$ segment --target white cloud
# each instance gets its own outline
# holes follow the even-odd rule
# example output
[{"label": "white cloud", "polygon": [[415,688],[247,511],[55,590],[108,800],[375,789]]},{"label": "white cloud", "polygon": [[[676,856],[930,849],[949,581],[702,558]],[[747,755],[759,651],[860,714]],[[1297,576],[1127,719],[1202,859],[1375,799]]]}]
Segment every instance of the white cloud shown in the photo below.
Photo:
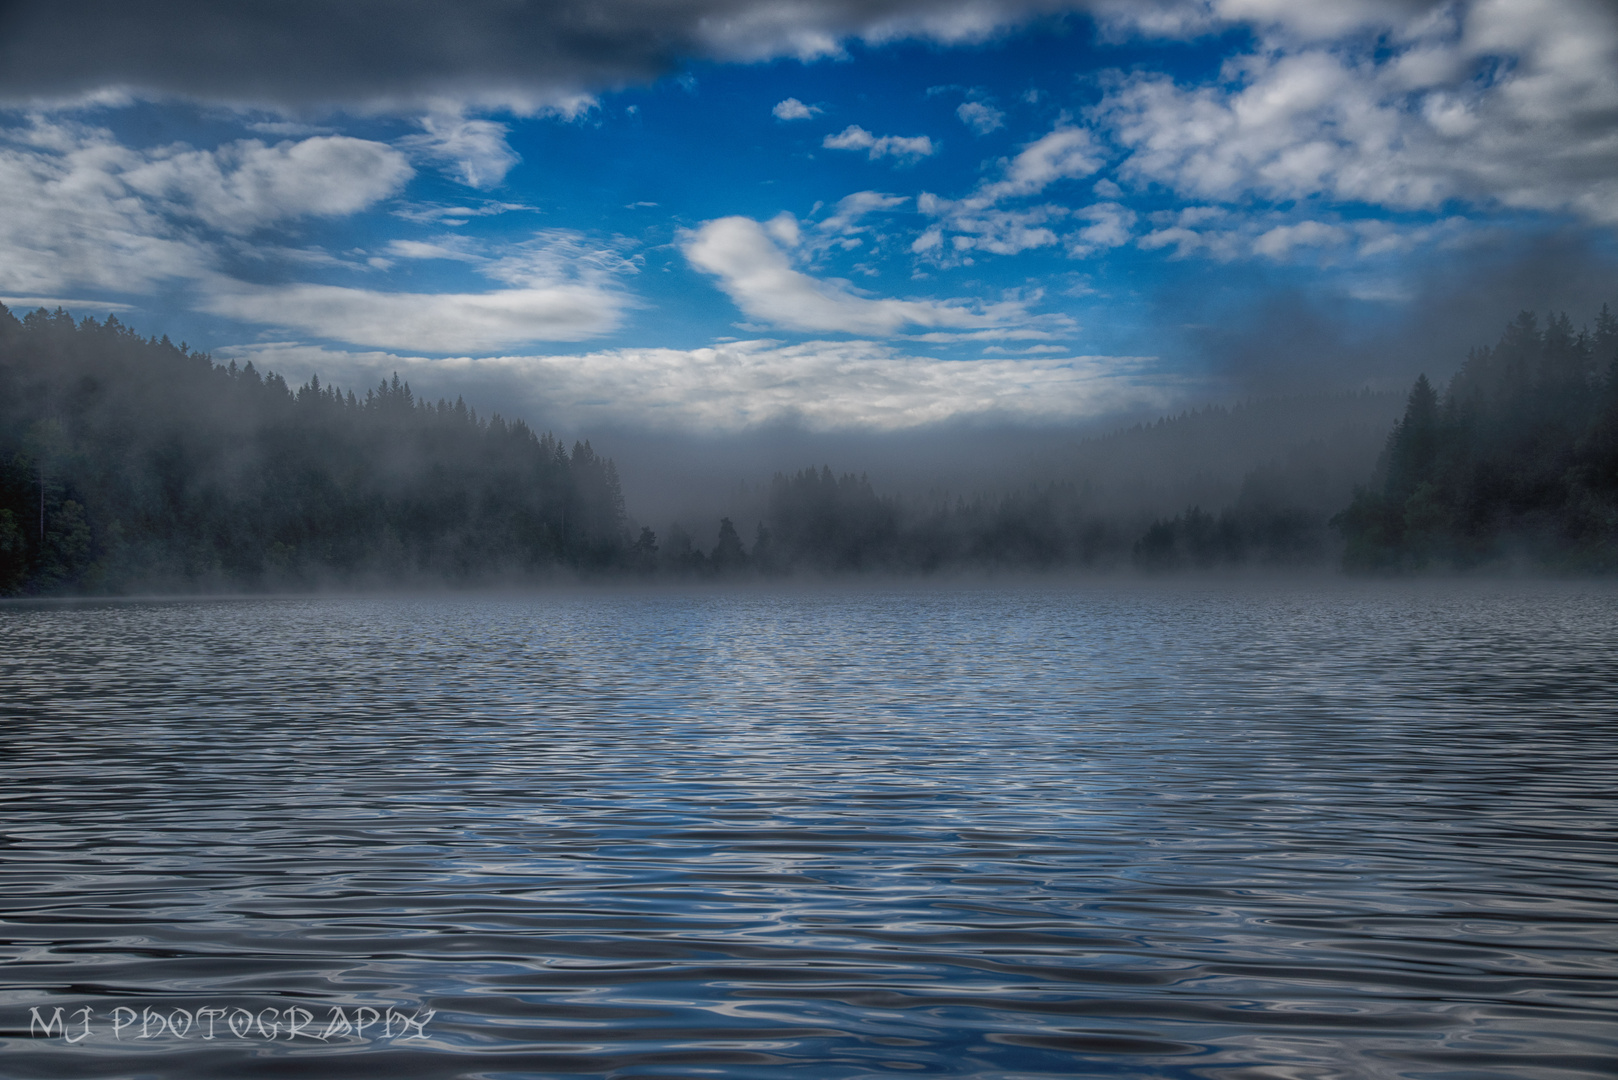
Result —
[{"label": "white cloud", "polygon": [[916,160],[932,155],[936,150],[936,146],[928,136],[877,136],[857,125],[851,125],[839,134],[826,136],[822,144],[824,148],[844,150],[867,150],[869,159],[876,160],[885,156],[891,156],[903,162]]},{"label": "white cloud", "polygon": [[[412,172],[400,151],[379,143],[326,135],[270,147],[250,139],[211,151],[175,146],[144,152],[119,145],[107,131],[36,119],[29,127],[0,132],[0,199],[0,292],[12,295],[62,295],[70,289],[98,289],[116,293],[154,293],[164,282],[187,281],[195,309],[271,326],[290,328],[349,343],[431,351],[488,351],[536,341],[574,341],[615,329],[631,300],[618,283],[636,267],[610,246],[592,245],[576,234],[552,231],[492,250],[455,235],[389,242],[380,256],[357,250],[338,257],[323,249],[248,242],[235,235],[305,216],[337,216],[366,208],[395,190]],[[485,277],[510,287],[479,293],[397,293],[324,284],[255,285],[227,277],[221,270],[222,252],[287,264],[364,271],[389,268],[391,259],[453,259],[473,264]]]},{"label": "white cloud", "polygon": [[788,121],[809,119],[823,111],[820,107],[807,105],[795,98],[789,97],[776,104],[772,110],[772,114],[779,120]]},{"label": "white cloud", "polygon": [[617,327],[625,303],[619,294],[583,283],[559,283],[543,287],[456,294],[403,293],[314,284],[248,287],[236,282],[219,282],[197,303],[200,310],[236,319],[295,330],[346,343],[431,352],[485,352],[537,341],[575,341],[599,335]]},{"label": "white cloud", "polygon": [[929,230],[911,246],[913,251],[944,249],[944,230],[954,233],[949,239],[947,251],[957,253],[977,250],[1003,255],[1012,255],[1022,251],[1056,244],[1059,236],[1047,225],[1068,215],[1067,209],[1056,205],[1039,206],[1017,211],[978,207],[972,199],[950,202],[924,192],[918,200],[918,208],[925,214],[944,219],[937,231]]},{"label": "white cloud", "polygon": [[893,210],[909,201],[908,197],[886,194],[874,191],[861,191],[846,196],[838,202],[832,213],[815,224],[815,231],[828,242],[835,240],[840,242],[868,231],[869,226],[864,222],[868,215]]},{"label": "white cloud", "polygon": [[541,288],[565,282],[578,282],[602,289],[615,288],[618,281],[639,271],[638,260],[624,257],[620,251],[621,241],[612,245],[593,243],[582,234],[568,230],[555,229],[539,231],[532,239],[517,244],[507,245],[481,269],[485,276],[509,284]]},{"label": "white cloud", "polygon": [[1400,255],[1427,244],[1452,242],[1463,235],[1468,223],[1465,218],[1453,216],[1424,226],[1402,227],[1383,221],[1371,220],[1355,222],[1353,230],[1359,241],[1358,253],[1363,259],[1384,255]]},{"label": "white cloud", "polygon": [[966,101],[957,108],[957,115],[966,126],[978,135],[986,135],[1004,126],[1005,113],[986,103],[978,101]]},{"label": "white cloud", "polygon": [[343,216],[365,209],[398,191],[414,173],[403,154],[385,144],[343,136],[317,136],[297,142],[286,141],[269,147],[257,140],[243,140],[208,151],[175,146],[148,153],[147,159],[118,171],[116,179],[127,188],[163,203],[170,211],[186,214],[220,230],[239,233],[304,216]]},{"label": "white cloud", "polygon": [[256,133],[279,136],[283,138],[337,133],[335,129],[329,127],[288,120],[250,122],[246,125],[247,129]]},{"label": "white cloud", "polygon": [[817,279],[796,269],[780,243],[780,230],[774,238],[761,223],[745,217],[728,217],[705,223],[699,229],[682,234],[681,245],[690,264],[717,278],[720,287],[748,317],[785,329],[890,336],[909,326],[927,327],[990,328],[1027,319],[1026,309],[1013,301],[977,308],[960,301],[930,301],[872,298],[860,295],[847,282]]},{"label": "white cloud", "polygon": [[401,259],[424,260],[447,260],[474,263],[484,262],[484,255],[473,250],[469,241],[463,235],[451,234],[426,241],[395,239],[388,243],[385,250],[392,256]]},{"label": "white cloud", "polygon": [[1071,351],[1061,346],[1049,345],[1039,345],[1017,348],[1010,348],[1003,346],[994,345],[983,348],[984,354],[1007,355],[1058,355]]},{"label": "white cloud", "polygon": [[1105,202],[1092,205],[1076,212],[1077,217],[1090,221],[1090,225],[1066,237],[1067,252],[1074,257],[1085,257],[1102,249],[1122,246],[1130,240],[1133,227],[1137,219],[1135,212],[1115,202]]},{"label": "white cloud", "polygon": [[[124,147],[105,130],[35,115],[25,127],[0,130],[0,289],[19,293],[60,294],[73,289],[101,289],[121,293],[151,293],[163,282],[206,277],[216,273],[222,247],[216,236],[199,225],[234,235],[308,216],[339,216],[363,209],[395,192],[410,175],[410,167],[398,151],[377,142],[326,135],[269,146],[253,139],[206,151],[177,144],[151,151]],[[257,252],[273,251],[305,263],[322,258],[318,252],[271,246]]]},{"label": "white cloud", "polygon": [[1103,24],[1104,35],[1116,38],[1136,35],[1184,40],[1234,24],[1252,24],[1270,31],[1283,31],[1293,38],[1307,41],[1347,34],[1366,28],[1392,25],[1442,13],[1450,4],[1433,0],[1091,0],[1087,5]]},{"label": "white cloud", "polygon": [[1060,126],[1026,147],[1004,167],[1004,175],[1000,181],[982,187],[974,198],[987,204],[1008,198],[1034,196],[1058,180],[1090,176],[1102,166],[1104,160],[1090,132],[1080,127]]},{"label": "white cloud", "polygon": [[457,112],[441,112],[423,117],[420,121],[425,133],[400,139],[398,145],[410,152],[445,167],[445,171],[461,183],[474,188],[485,189],[501,184],[510,169],[522,160],[507,143],[507,125],[487,120],[469,118]]},{"label": "white cloud", "polygon": [[854,5],[816,0],[799,0],[793,3],[724,4],[704,11],[705,4],[687,8],[704,52],[725,59],[752,62],[786,55],[803,61],[844,55],[842,41],[853,38],[875,45],[916,38],[950,44],[982,41],[1005,27],[1025,20],[1034,5],[1014,0],[934,0],[922,3],[905,0]]},{"label": "white cloud", "polygon": [[41,308],[53,311],[62,307],[78,317],[102,312],[113,313],[129,312],[137,309],[131,304],[81,297],[9,296],[0,296],[0,303],[8,307],[14,315],[19,316]]},{"label": "white cloud", "polygon": [[553,229],[489,255],[459,236],[440,237],[437,242],[393,241],[386,250],[397,258],[450,259],[474,263],[483,276],[513,287],[479,293],[408,293],[304,283],[261,287],[221,278],[205,282],[196,306],[202,311],[353,344],[441,353],[454,352],[483,353],[538,341],[578,341],[616,330],[632,300],[618,282],[637,268],[612,248],[593,246],[577,233]]},{"label": "white cloud", "polygon": [[[1062,125],[1024,147],[1014,158],[1000,162],[1000,179],[980,183],[970,195],[958,200],[947,200],[925,192],[917,199],[920,212],[939,219],[939,224],[926,231],[912,245],[911,250],[942,262],[951,262],[974,250],[1006,255],[1057,244],[1061,238],[1051,226],[1072,213],[1067,207],[1051,204],[1012,210],[999,208],[1001,202],[1038,195],[1058,180],[1087,177],[1099,169],[1103,161],[1091,135],[1086,129]],[[1075,244],[1095,247],[1095,241],[1073,240]]]},{"label": "white cloud", "polygon": [[[392,211],[394,216],[420,224],[459,226],[476,217],[497,215],[515,211],[531,211],[536,208],[523,204],[489,201],[477,206],[429,204],[412,204],[398,207]],[[633,204],[638,205],[657,205],[653,204]]]},{"label": "white cloud", "polygon": [[68,124],[47,123],[37,118],[29,128],[2,132],[15,142],[0,147],[0,290],[12,294],[63,295],[74,289],[97,289],[123,293],[151,293],[163,281],[192,278],[209,271],[217,259],[214,249],[161,211],[162,206],[131,191],[120,179],[125,171],[145,163],[142,156],[118,144],[107,132]]},{"label": "white cloud", "polygon": [[[1274,0],[1222,0],[1204,7],[1209,20],[1250,20],[1260,30],[1260,48],[1228,62],[1218,80],[1190,86],[1150,73],[1127,78],[1101,102],[1094,115],[1129,152],[1122,173],[1166,185],[1186,196],[1235,201],[1254,195],[1286,200],[1318,197],[1407,209],[1433,209],[1454,198],[1487,206],[1574,213],[1592,221],[1618,225],[1618,8],[1603,0],[1480,0],[1455,4],[1405,3],[1284,4]],[[1352,35],[1380,31],[1381,52]]]},{"label": "white cloud", "polygon": [[795,247],[802,241],[802,230],[795,216],[784,211],[764,224],[764,230],[781,246],[789,248]]},{"label": "white cloud", "polygon": [[1154,358],[1093,356],[1028,356],[961,361],[940,360],[871,341],[813,341],[795,345],[755,339],[688,350],[650,348],[605,350],[583,354],[434,360],[390,354],[359,354],[287,344],[240,347],[229,351],[264,368],[295,373],[318,372],[325,382],[367,382],[395,371],[422,386],[438,381],[493,387],[513,412],[565,417],[570,424],[623,423],[642,428],[707,432],[734,431],[791,421],[815,430],[904,430],[968,417],[1058,423],[1135,408],[1167,406],[1180,388],[1155,369]]},{"label": "white cloud", "polygon": [[924,254],[934,252],[941,248],[943,244],[943,238],[942,229],[936,225],[928,228],[911,243],[910,250],[916,254]]},{"label": "white cloud", "polygon": [[1157,211],[1149,217],[1158,226],[1135,240],[1136,246],[1146,251],[1174,247],[1171,258],[1182,259],[1194,254],[1225,262],[1257,256],[1279,261],[1290,260],[1301,249],[1339,248],[1355,236],[1361,237],[1360,256],[1372,255],[1398,247],[1404,251],[1449,230],[1400,228],[1384,222],[1363,220],[1350,227],[1313,220],[1289,220],[1278,212],[1238,215],[1218,207],[1192,206],[1176,211]]},{"label": "white cloud", "polygon": [[1261,234],[1253,243],[1253,252],[1277,260],[1285,260],[1296,247],[1315,247],[1342,244],[1348,237],[1348,233],[1341,227],[1310,220],[1289,225],[1277,226]]},{"label": "white cloud", "polygon": [[1173,258],[1185,258],[1205,246],[1206,241],[1201,233],[1183,226],[1171,226],[1154,230],[1137,240],[1137,246],[1145,250],[1158,250],[1172,245],[1176,248]]}]

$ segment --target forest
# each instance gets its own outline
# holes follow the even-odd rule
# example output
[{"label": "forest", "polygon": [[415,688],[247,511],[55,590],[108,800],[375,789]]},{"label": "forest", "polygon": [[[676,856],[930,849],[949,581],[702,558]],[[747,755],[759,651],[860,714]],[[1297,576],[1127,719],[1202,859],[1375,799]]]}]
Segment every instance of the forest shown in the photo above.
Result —
[{"label": "forest", "polygon": [[396,379],[357,396],[311,381],[295,390],[281,377],[139,335],[112,316],[104,322],[37,310],[20,321],[0,305],[0,594],[308,589],[323,586],[512,580],[561,569],[586,570],[613,565],[623,557],[624,508],[615,465],[582,442],[572,446],[496,415],[481,417],[461,401],[423,401]]},{"label": "forest", "polygon": [[1416,382],[1370,483],[1357,491],[1351,505],[1333,520],[1346,541],[1345,566],[1355,570],[1465,569],[1504,564],[1571,570],[1618,569],[1618,318],[1604,305],[1591,328],[1576,330],[1566,314],[1549,316],[1542,329],[1536,314],[1524,310],[1505,329],[1495,346],[1473,349],[1441,394],[1424,374]]},{"label": "forest", "polygon": [[[1166,515],[1124,505],[1083,476],[975,494],[881,495],[866,476],[813,467],[775,475],[746,538],[729,516],[704,537],[677,521],[659,534],[627,513],[616,465],[590,447],[454,401],[420,399],[397,376],[359,395],[311,379],[296,389],[281,376],[139,334],[110,315],[104,322],[38,309],[19,320],[0,304],[0,596],[265,591],[434,585],[496,585],[555,579],[626,577],[676,580],[868,572],[925,573],[955,570],[1175,571],[1326,567],[1378,573],[1525,565],[1563,571],[1618,568],[1618,322],[1604,306],[1592,329],[1576,330],[1567,316],[1518,315],[1495,346],[1474,349],[1442,394],[1422,375],[1365,483],[1338,493],[1345,447],[1318,439],[1246,472],[1233,497]],[[1148,446],[1153,429],[1121,432],[1116,447]],[[1204,412],[1158,421],[1157,428],[1211,423]]]}]

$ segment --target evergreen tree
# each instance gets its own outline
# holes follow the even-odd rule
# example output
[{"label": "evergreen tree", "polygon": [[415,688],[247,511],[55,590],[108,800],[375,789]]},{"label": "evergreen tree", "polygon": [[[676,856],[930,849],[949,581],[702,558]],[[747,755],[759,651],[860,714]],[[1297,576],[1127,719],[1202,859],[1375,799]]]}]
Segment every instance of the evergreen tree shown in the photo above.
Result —
[{"label": "evergreen tree", "polygon": [[1376,477],[1335,520],[1347,542],[1346,564],[1357,569],[1418,568],[1434,564],[1467,567],[1510,558],[1567,568],[1618,567],[1618,363],[1605,379],[1597,377],[1603,350],[1618,350],[1618,325],[1604,306],[1592,332],[1576,331],[1565,313],[1548,316],[1543,332],[1534,313],[1524,312],[1507,325],[1495,347],[1473,350],[1440,401],[1423,377],[1412,391],[1406,413],[1393,432]]},{"label": "evergreen tree", "polygon": [[720,522],[717,543],[710,557],[710,561],[715,570],[721,573],[729,573],[739,571],[747,565],[747,556],[739,536],[730,518],[724,516]]},{"label": "evergreen tree", "polygon": [[165,339],[143,338],[114,318],[76,322],[64,311],[34,311],[19,321],[0,305],[0,591],[32,593],[142,589],[245,589],[414,580],[484,581],[526,577],[556,569],[603,570],[619,565],[629,551],[616,466],[582,442],[571,455],[553,438],[496,415],[483,420],[462,401],[426,401],[396,374],[360,397],[314,379],[294,389],[280,375],[213,359]]}]

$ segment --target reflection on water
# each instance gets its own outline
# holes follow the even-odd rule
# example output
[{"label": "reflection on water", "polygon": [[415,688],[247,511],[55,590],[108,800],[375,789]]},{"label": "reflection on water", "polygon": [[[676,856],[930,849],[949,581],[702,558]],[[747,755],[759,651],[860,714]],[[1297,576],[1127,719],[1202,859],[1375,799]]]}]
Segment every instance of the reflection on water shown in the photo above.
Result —
[{"label": "reflection on water", "polygon": [[[0,1071],[9,1076],[364,1076],[865,1077],[903,1072],[991,1077],[1611,1077],[1618,1041],[1612,980],[1618,973],[1618,593],[1574,586],[1319,587],[1090,587],[121,603],[0,607]],[[178,1018],[220,1009],[215,1037],[112,1024],[116,1008]],[[431,1017],[409,1035],[319,1031],[364,1009]],[[29,1037],[30,1011],[95,1009],[89,1038]],[[299,1008],[318,1019],[291,1041],[275,1024]],[[232,1009],[271,1019],[267,1029],[231,1034]]]}]

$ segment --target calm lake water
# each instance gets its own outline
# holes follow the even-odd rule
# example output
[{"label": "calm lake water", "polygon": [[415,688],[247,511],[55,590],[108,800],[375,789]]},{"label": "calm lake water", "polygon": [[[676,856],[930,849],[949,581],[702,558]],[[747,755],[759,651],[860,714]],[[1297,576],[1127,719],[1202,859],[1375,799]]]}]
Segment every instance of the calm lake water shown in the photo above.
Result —
[{"label": "calm lake water", "polygon": [[1612,1078],[1618,1050],[1618,591],[1604,585],[1070,586],[731,592],[593,592],[509,597],[264,599],[0,606],[0,1073],[8,1077],[868,1077],[897,1075],[1174,1078]]}]

